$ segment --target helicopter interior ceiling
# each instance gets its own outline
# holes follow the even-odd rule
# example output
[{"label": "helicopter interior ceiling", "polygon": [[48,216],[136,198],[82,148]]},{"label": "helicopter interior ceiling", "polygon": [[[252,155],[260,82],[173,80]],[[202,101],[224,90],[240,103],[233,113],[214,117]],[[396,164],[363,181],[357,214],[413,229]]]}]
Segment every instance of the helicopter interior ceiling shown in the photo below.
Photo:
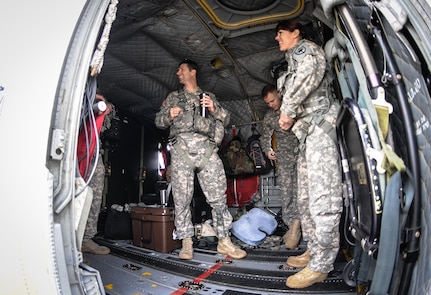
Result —
[{"label": "helicopter interior ceiling", "polygon": [[270,0],[260,1],[238,0],[189,0],[181,1],[123,0],[118,2],[116,18],[113,23],[101,73],[98,78],[98,84],[103,93],[124,113],[144,123],[153,124],[154,117],[162,102],[170,91],[181,88],[176,75],[179,62],[186,57],[198,63],[200,70],[198,81],[203,90],[215,93],[221,103],[231,114],[231,125],[242,126],[261,119],[266,111],[266,106],[261,98],[261,89],[267,83],[274,83],[272,70],[284,60],[284,55],[279,51],[278,44],[274,39],[276,23],[283,19],[299,17],[304,23],[308,23],[315,7],[311,0]]}]

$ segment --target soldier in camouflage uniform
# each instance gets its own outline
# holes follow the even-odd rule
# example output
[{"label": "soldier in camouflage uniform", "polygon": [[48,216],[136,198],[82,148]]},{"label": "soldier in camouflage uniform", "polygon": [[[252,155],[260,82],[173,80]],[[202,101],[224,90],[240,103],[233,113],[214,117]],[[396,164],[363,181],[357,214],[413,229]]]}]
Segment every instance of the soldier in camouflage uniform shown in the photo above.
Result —
[{"label": "soldier in camouflage uniform", "polygon": [[[92,239],[96,234],[98,221],[103,195],[105,175],[105,168],[102,157],[102,148],[99,149],[99,154],[97,154],[97,149],[95,149],[93,158],[98,157],[95,171],[89,183],[89,187],[93,190],[93,198],[87,221],[83,239],[82,248],[81,247],[82,252],[87,252],[95,254],[109,254],[110,250],[108,247],[102,246],[94,242]],[[112,114],[113,106],[108,101],[105,117],[99,134],[101,134],[110,127],[110,114]],[[106,99],[100,94],[96,94],[96,101],[106,101]]]},{"label": "soldier in camouflage uniform", "polygon": [[[196,77],[198,70],[197,63],[187,59],[179,64],[177,75],[180,83],[185,86],[181,89],[170,93],[162,104],[160,111],[156,114],[155,123],[158,128],[163,129],[170,128],[171,161],[172,173],[171,180],[172,190],[175,206],[175,223],[177,236],[182,242],[182,248],[179,254],[180,259],[193,259],[193,243],[194,227],[192,223],[190,207],[194,190],[194,174],[197,173],[197,178],[208,203],[212,208],[213,226],[218,238],[217,252],[239,259],[246,256],[246,252],[233,245],[230,239],[229,232],[233,218],[226,205],[226,177],[222,162],[217,152],[224,135],[224,128],[229,122],[229,114],[218,102],[214,94],[207,92],[204,96],[202,89],[198,86]],[[206,117],[201,110],[201,106],[206,108]]]},{"label": "soldier in camouflage uniform", "polygon": [[339,222],[342,210],[342,199],[340,161],[337,148],[335,124],[339,109],[339,103],[334,101],[327,74],[325,54],[321,47],[311,41],[302,38],[302,25],[296,21],[282,21],[277,26],[275,39],[279,44],[280,51],[286,51],[285,57],[288,64],[288,71],[278,78],[277,85],[282,97],[281,115],[279,121],[280,127],[285,130],[292,129],[299,141],[298,170],[298,208],[301,215],[301,226],[304,239],[308,242],[306,251],[302,255],[289,257],[287,263],[293,267],[306,267],[286,280],[286,286],[293,288],[304,288],[326,279],[328,273],[332,270],[339,248]]},{"label": "soldier in camouflage uniform", "polygon": [[[300,218],[297,206],[297,179],[296,175],[297,171],[296,166],[298,150],[298,140],[295,135],[291,130],[285,130],[281,129],[278,122],[280,114],[281,100],[280,95],[274,85],[266,85],[262,91],[262,97],[270,108],[265,115],[263,121],[263,133],[261,139],[262,148],[270,160],[278,162],[277,170],[278,174],[278,185],[280,186],[282,202],[282,220],[290,228],[282,238],[286,248],[296,248],[299,242],[301,236],[300,223]],[[272,149],[272,135],[275,134],[276,142],[276,148]]]}]

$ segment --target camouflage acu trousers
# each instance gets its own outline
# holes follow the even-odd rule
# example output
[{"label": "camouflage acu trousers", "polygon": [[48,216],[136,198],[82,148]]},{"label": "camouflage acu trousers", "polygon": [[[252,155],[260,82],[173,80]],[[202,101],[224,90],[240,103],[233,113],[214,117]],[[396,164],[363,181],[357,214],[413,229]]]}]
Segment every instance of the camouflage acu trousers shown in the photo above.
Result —
[{"label": "camouflage acu trousers", "polygon": [[297,152],[295,152],[297,145],[293,145],[289,150],[277,150],[278,167],[277,171],[278,175],[278,184],[280,187],[282,202],[282,220],[286,225],[290,226],[294,219],[300,219],[300,218],[297,206],[297,170],[296,166],[297,160]]},{"label": "camouflage acu trousers", "polygon": [[[178,238],[181,239],[194,236],[194,228],[192,222],[190,206],[193,197],[194,189],[194,167],[190,167],[184,157],[176,150],[180,148],[185,151],[190,160],[197,166],[199,166],[209,145],[209,141],[207,140],[198,143],[179,139],[177,144],[171,150],[172,175],[171,179],[172,189],[175,207],[175,225]],[[217,153],[218,148],[215,148],[208,160],[204,169],[197,173],[197,178],[207,201],[212,210],[213,227],[219,239],[229,236],[229,232],[233,218],[228,210],[226,202],[226,178],[223,164]]]},{"label": "camouflage acu trousers", "polygon": [[84,234],[83,241],[87,241],[91,239],[96,235],[97,231],[97,225],[102,201],[104,185],[105,167],[101,156],[100,155],[97,162],[96,169],[91,180],[90,181],[89,186],[93,191],[93,198]]},{"label": "camouflage acu trousers", "polygon": [[333,264],[336,258],[339,248],[340,235],[339,232],[339,223],[342,210],[342,195],[340,162],[337,147],[333,140],[319,127],[312,126],[313,129],[306,139],[305,152],[298,155],[298,208],[301,215],[301,223],[304,239],[308,241],[307,247],[311,254],[311,259],[308,265],[312,270],[327,273],[333,269]]}]

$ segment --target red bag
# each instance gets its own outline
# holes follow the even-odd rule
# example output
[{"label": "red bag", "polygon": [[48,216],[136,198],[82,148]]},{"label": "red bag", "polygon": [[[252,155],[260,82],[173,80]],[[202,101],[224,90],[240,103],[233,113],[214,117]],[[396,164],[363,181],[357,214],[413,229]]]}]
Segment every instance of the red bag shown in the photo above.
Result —
[{"label": "red bag", "polygon": [[[108,110],[100,114],[95,114],[95,126],[93,124],[90,120],[86,120],[86,128],[82,127],[78,135],[77,154],[80,175],[86,180],[88,179],[91,163],[92,165],[94,151],[96,146],[96,136],[99,136],[105,117],[108,112]],[[93,130],[95,128],[98,130]]]},{"label": "red bag", "polygon": [[259,179],[259,175],[253,175],[251,176],[238,178],[234,177],[233,178],[227,177],[227,189],[226,193],[227,197],[227,205],[230,207],[241,207],[250,203],[253,196],[258,193]]}]

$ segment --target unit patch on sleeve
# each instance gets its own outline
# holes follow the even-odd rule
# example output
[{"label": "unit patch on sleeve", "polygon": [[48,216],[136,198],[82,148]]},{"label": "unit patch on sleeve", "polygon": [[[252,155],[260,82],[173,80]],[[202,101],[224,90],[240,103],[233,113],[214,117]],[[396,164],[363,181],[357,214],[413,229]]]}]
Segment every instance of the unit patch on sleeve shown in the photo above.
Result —
[{"label": "unit patch on sleeve", "polygon": [[303,45],[299,47],[295,50],[295,54],[297,55],[301,55],[303,54],[307,51],[307,47],[306,47]]},{"label": "unit patch on sleeve", "polygon": [[303,58],[309,54],[311,54],[311,49],[305,44],[301,44],[296,50],[295,48],[294,54],[293,52],[292,58],[296,60],[297,61],[301,61]]}]

